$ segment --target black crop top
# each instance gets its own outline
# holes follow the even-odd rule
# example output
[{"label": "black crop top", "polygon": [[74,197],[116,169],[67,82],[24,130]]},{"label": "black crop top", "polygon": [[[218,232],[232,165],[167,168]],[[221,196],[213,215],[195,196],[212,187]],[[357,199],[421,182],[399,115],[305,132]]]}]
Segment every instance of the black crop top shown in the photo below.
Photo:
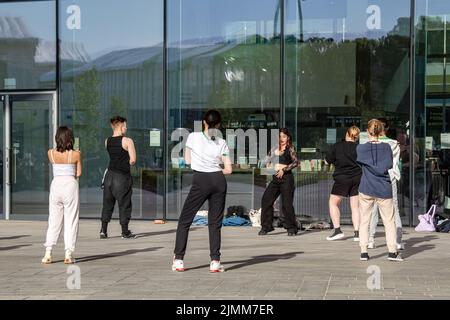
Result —
[{"label": "black crop top", "polygon": [[[283,170],[283,171],[288,172],[292,170],[298,166],[299,164],[296,151],[293,145],[289,148],[286,148],[282,154],[278,156],[278,163],[280,164],[287,165]],[[271,149],[265,159],[263,163],[266,164],[271,163],[274,157],[277,157],[275,153],[275,151],[280,147],[276,147]]]}]

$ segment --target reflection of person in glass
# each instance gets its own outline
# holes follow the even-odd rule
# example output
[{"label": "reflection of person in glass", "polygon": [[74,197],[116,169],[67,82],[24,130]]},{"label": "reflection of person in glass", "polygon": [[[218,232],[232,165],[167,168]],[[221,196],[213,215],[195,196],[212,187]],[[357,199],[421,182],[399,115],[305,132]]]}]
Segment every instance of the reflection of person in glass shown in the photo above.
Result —
[{"label": "reflection of person in glass", "polygon": [[[272,180],[267,187],[263,195],[261,205],[261,229],[258,235],[265,235],[269,232],[274,230],[273,225],[274,208],[273,207],[275,201],[281,193],[282,207],[282,211],[284,218],[284,226],[287,230],[289,236],[296,236],[298,229],[293,203],[295,185],[292,170],[297,167],[299,163],[295,148],[292,143],[292,136],[287,128],[281,128],[279,135],[279,145],[270,150],[263,163],[269,168],[273,168],[276,172],[273,176]],[[277,157],[279,161],[274,161]]]},{"label": "reflection of person in glass", "polygon": [[[185,158],[185,163],[191,166],[192,170],[194,171],[192,185],[179,218],[176,239],[172,269],[174,271],[181,272],[185,270],[183,258],[185,254],[187,245],[189,230],[195,216],[204,203],[208,200],[208,222],[211,264],[210,262],[210,272],[223,272],[224,268],[220,262],[221,232],[227,189],[227,183],[224,175],[232,173],[231,161],[229,157],[229,150],[225,140],[217,136],[214,132],[220,127],[221,121],[221,116],[219,112],[215,110],[208,110],[203,119],[203,131],[190,133],[186,141]],[[224,170],[220,165],[224,164]]]},{"label": "reflection of person in glass", "polygon": [[334,228],[333,233],[325,239],[332,241],[342,239],[344,235],[340,228],[340,211],[339,207],[343,197],[349,197],[352,215],[352,220],[354,228],[354,241],[359,241],[359,205],[358,190],[362,173],[360,167],[356,161],[357,156],[356,152],[357,142],[360,132],[359,127],[353,126],[346,131],[345,140],[335,143],[325,158],[327,164],[332,164],[336,167],[333,174],[334,184],[330,195],[329,204],[330,216],[332,220]]},{"label": "reflection of person in glass", "polygon": [[63,126],[58,128],[55,138],[57,147],[56,150],[52,149],[48,150],[48,158],[53,168],[53,179],[50,187],[49,204],[49,217],[47,234],[45,243],[46,251],[41,263],[48,264],[52,263],[52,249],[56,244],[63,225],[64,223],[65,264],[71,264],[75,262],[73,255],[77,238],[79,217],[79,186],[76,178],[80,177],[82,172],[81,157],[80,151],[73,151],[74,139],[72,130],[67,127]]}]

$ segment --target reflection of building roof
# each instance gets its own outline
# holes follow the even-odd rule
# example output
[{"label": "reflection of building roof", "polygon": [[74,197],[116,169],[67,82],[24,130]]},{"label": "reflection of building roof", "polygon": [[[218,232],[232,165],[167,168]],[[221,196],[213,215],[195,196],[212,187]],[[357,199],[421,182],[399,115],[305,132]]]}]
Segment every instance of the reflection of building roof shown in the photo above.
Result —
[{"label": "reflection of building roof", "polygon": [[32,33],[28,29],[22,18],[18,17],[10,17],[0,16],[0,38],[14,39],[18,39],[29,38],[33,37]]},{"label": "reflection of building roof", "polygon": [[[0,40],[13,40],[28,41],[32,40],[31,44],[36,45],[32,42],[37,42],[34,59],[35,63],[55,63],[56,57],[56,46],[55,41],[44,40],[36,37],[30,32],[26,24],[21,17],[5,17],[0,16]],[[90,59],[83,45],[79,43],[73,43],[61,42],[60,55],[63,60],[67,60],[83,62],[88,62]]]},{"label": "reflection of building roof", "polygon": [[[66,78],[74,77],[94,68],[100,72],[122,70],[137,69],[152,61],[156,63],[162,63],[163,54],[162,50],[162,46],[155,46],[151,47],[137,48],[113,51],[73,69],[63,70],[61,77]],[[201,46],[179,49],[169,48],[168,53],[169,63],[173,63],[181,59],[197,58],[211,58],[235,47],[237,43],[231,43],[227,44],[222,44],[206,46]],[[45,81],[54,80],[54,71],[44,75],[40,80]]]}]

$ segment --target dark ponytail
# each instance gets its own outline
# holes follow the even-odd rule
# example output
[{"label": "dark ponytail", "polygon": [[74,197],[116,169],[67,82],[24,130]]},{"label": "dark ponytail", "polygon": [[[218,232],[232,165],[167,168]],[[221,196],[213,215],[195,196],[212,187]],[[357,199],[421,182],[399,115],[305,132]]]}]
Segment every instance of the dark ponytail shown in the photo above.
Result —
[{"label": "dark ponytail", "polygon": [[[203,119],[206,123],[208,125],[209,129],[217,129],[221,122],[221,115],[217,110],[209,109],[205,114]],[[215,141],[215,137],[213,134],[211,137],[211,140]]]}]

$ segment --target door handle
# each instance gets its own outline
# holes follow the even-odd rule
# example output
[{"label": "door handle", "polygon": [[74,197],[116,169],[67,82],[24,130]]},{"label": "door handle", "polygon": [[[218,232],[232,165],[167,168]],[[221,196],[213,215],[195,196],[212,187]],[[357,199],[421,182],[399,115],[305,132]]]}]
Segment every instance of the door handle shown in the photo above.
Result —
[{"label": "door handle", "polygon": [[17,156],[18,150],[15,148],[13,149],[14,159],[13,165],[14,169],[14,184],[18,183],[17,182]]},{"label": "door handle", "polygon": [[10,173],[10,160],[11,150],[10,148],[6,148],[5,153],[5,171],[4,171],[6,176],[5,179],[6,184],[9,185],[11,184]]}]

